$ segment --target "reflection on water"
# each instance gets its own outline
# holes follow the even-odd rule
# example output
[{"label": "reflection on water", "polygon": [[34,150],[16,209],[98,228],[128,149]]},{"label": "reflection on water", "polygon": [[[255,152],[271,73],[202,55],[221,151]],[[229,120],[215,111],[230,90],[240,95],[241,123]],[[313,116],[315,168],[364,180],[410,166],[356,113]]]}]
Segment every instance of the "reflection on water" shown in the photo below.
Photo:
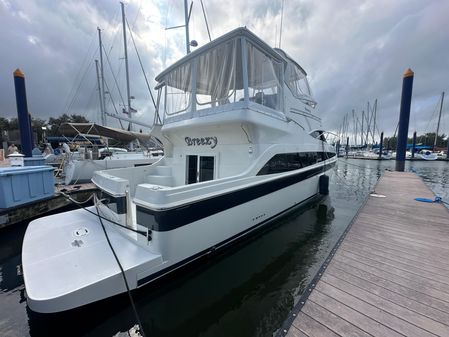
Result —
[{"label": "reflection on water", "polygon": [[[271,336],[279,327],[346,227],[369,192],[373,190],[377,179],[385,169],[394,169],[394,161],[377,161],[341,160],[331,174],[330,195],[294,211],[275,222],[272,226],[248,241],[161,281],[133,293],[147,336]],[[0,336],[50,336],[54,335],[97,336],[112,336],[121,331],[126,331],[136,323],[126,296],[121,296],[65,313],[46,315],[37,314],[28,310],[24,301],[23,279],[17,275],[17,266],[20,262],[20,250],[26,223],[0,232],[0,311],[4,314],[0,316]],[[405,170],[413,170],[425,180],[437,194],[448,200],[449,163],[433,162],[408,162]]]}]

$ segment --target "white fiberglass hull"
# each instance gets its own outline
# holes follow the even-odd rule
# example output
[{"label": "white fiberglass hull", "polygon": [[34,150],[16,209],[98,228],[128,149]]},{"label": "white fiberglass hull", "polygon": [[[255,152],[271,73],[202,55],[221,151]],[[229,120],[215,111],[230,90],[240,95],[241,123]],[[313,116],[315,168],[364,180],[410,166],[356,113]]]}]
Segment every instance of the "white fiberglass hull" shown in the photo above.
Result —
[{"label": "white fiberglass hull", "polygon": [[428,154],[420,154],[420,157],[425,160],[429,161],[433,161],[438,159],[438,157],[436,153],[430,153]]},{"label": "white fiberglass hull", "polygon": [[65,183],[66,185],[78,183],[89,182],[92,178],[95,171],[119,168],[129,167],[143,165],[148,165],[153,163],[160,158],[152,158],[146,157],[142,156],[130,157],[123,156],[118,158],[107,158],[99,160],[82,159],[80,160],[71,160],[66,163],[64,167],[64,171]]},{"label": "white fiberglass hull", "polygon": [[[44,313],[63,311],[90,303],[126,291],[125,284],[118,265],[107,243],[106,238],[97,216],[81,209],[69,212],[53,215],[35,220],[29,224],[23,241],[22,260],[24,278],[27,295],[27,303],[32,310]],[[142,270],[161,264],[161,256],[153,254],[137,245],[115,230],[109,228],[104,220],[111,242],[125,271],[130,287],[136,288],[137,274]],[[95,208],[91,206],[90,211],[95,212]]]},{"label": "white fiberglass hull", "polygon": [[[124,292],[125,287],[119,268],[107,243],[97,216],[90,214],[83,209],[38,219],[30,223],[23,242],[22,259],[28,305],[34,311],[46,313],[67,310],[90,303]],[[114,248],[125,270],[130,289],[134,289],[147,283],[214,250],[222,247],[248,234],[317,194],[319,177],[322,172],[273,192],[168,231],[152,231],[152,240],[148,244],[136,241],[117,230],[107,227]],[[76,231],[83,233],[88,229],[88,235],[77,236]]]}]

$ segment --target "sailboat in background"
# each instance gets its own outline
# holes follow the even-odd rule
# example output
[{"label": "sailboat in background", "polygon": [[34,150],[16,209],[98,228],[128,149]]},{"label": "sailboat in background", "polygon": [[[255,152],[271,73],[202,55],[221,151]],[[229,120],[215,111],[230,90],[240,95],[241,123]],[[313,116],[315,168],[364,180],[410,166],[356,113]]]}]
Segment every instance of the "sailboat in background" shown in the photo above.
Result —
[{"label": "sailboat in background", "polygon": [[441,95],[440,104],[439,114],[438,119],[434,142],[433,146],[432,151],[428,150],[423,150],[419,152],[419,156],[424,160],[433,161],[438,159],[438,155],[435,151],[435,150],[437,143],[438,135],[440,126],[441,118],[442,111],[445,93],[444,90]]},{"label": "sailboat in background", "polygon": [[[132,113],[137,111],[131,107],[131,101],[132,97],[130,93],[129,74],[126,32],[126,21],[124,5],[125,4],[121,3],[123,33],[127,99],[127,104],[122,111],[128,115],[127,118],[119,116],[106,112],[105,87],[105,81],[103,65],[103,47],[100,28],[98,28],[98,32],[100,55],[100,70],[98,67],[98,62],[96,59],[96,69],[98,85],[102,125],[87,123],[80,124],[72,123],[62,126],[59,131],[66,136],[71,135],[76,137],[88,134],[102,136],[129,143],[131,151],[109,151],[109,147],[106,145],[107,156],[99,156],[96,147],[80,148],[78,152],[65,154],[67,157],[62,169],[65,185],[90,181],[95,171],[107,169],[149,165],[157,161],[163,153],[162,148],[162,143],[148,134],[138,133],[132,131],[134,123],[148,128],[152,128],[154,124],[150,125],[132,120]],[[106,116],[129,122],[128,130],[122,130],[106,126]],[[149,147],[135,150],[134,142],[140,140],[140,144],[146,143]],[[106,144],[110,144],[107,140]],[[78,154],[82,151],[82,155]]]}]

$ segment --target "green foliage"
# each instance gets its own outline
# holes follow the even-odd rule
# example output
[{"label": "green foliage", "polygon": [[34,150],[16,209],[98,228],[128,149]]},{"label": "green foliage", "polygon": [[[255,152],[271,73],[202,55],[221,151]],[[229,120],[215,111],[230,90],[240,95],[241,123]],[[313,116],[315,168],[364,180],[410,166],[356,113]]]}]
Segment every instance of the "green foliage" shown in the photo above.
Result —
[{"label": "green foliage", "polygon": [[9,126],[9,120],[3,117],[0,117],[0,131],[5,131],[10,129]]},{"label": "green foliage", "polygon": [[[435,138],[435,132],[431,132],[421,135],[417,135],[416,142],[417,145],[423,145],[433,147]],[[386,137],[384,139],[384,148],[395,150],[397,146],[397,137],[395,136],[390,138]],[[436,146],[438,148],[447,148],[448,142],[447,136],[444,134],[440,134],[442,135],[438,135]],[[413,138],[408,138],[407,144],[413,144]]]},{"label": "green foliage", "polygon": [[59,135],[59,130],[58,132],[60,125],[61,125],[65,123],[89,123],[89,119],[88,121],[84,116],[80,115],[73,114],[71,115],[64,114],[61,116],[56,118],[50,117],[48,124],[50,127],[48,134],[50,136],[55,136]]},{"label": "green foliage", "polygon": [[[32,117],[31,121],[33,132],[37,132],[37,139],[41,140],[43,133],[42,127],[48,126],[47,136],[55,136],[59,135],[58,130],[61,124],[70,122],[75,123],[89,123],[89,120],[85,116],[74,114],[70,115],[64,114],[61,116],[56,118],[52,117],[49,118],[48,122],[42,119]],[[0,138],[4,133],[4,131],[10,131],[19,129],[18,118],[14,118],[8,119],[0,116]]]}]

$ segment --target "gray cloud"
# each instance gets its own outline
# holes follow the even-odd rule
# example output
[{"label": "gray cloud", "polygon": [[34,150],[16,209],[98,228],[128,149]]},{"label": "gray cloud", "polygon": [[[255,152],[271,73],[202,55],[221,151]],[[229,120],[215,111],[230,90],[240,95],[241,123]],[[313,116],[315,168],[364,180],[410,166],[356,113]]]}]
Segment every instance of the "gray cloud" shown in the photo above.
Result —
[{"label": "gray cloud", "polygon": [[[323,118],[324,126],[336,130],[341,123],[344,115],[354,109],[359,112],[366,107],[367,101],[379,100],[378,125],[387,132],[393,133],[398,119],[402,74],[410,66],[415,72],[415,78],[410,128],[423,132],[427,130],[441,91],[448,91],[449,47],[449,3],[444,1],[342,1],[285,0],[282,48],[301,64],[308,72],[313,92],[318,103],[318,114]],[[2,66],[0,70],[0,115],[13,117],[16,113],[12,73],[18,66],[26,73],[30,111],[37,117],[46,118],[64,113],[81,113],[94,120],[98,115],[98,97],[93,59],[98,57],[96,26],[103,28],[104,41],[114,73],[118,74],[118,82],[124,96],[124,68],[119,3],[108,1],[22,1],[0,0],[0,37]],[[165,30],[166,26],[182,25],[184,17],[183,1],[150,1],[134,0],[126,4],[129,24],[133,26],[134,35],[152,88],[157,73],[184,55],[184,29]],[[281,1],[256,0],[251,2],[204,0],[213,39],[239,26],[246,26],[273,46],[279,35]],[[139,110],[136,118],[148,123],[152,122],[153,108],[132,44],[129,40],[131,94],[136,97],[132,105]],[[194,3],[191,24],[191,38],[203,45],[209,41],[199,1]],[[112,77],[112,71],[106,66],[106,79],[118,110],[121,110],[120,99]],[[449,116],[441,130],[449,134]],[[108,111],[113,111],[112,103],[108,102]]]}]

